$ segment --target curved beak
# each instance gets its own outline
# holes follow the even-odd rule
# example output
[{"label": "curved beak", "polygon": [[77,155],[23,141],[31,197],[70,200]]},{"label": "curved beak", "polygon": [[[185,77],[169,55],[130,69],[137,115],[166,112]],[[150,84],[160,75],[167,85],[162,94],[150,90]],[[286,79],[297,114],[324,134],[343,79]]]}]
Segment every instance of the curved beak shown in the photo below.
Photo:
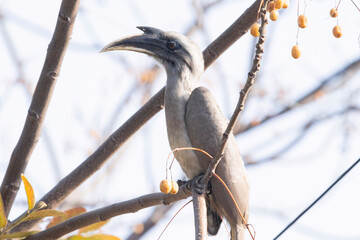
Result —
[{"label": "curved beak", "polygon": [[144,34],[131,36],[116,40],[110,43],[103,48],[100,52],[105,52],[119,50],[125,50],[138,52],[143,53],[155,57],[166,58],[166,41],[159,38],[159,33],[161,33],[161,30],[149,27],[137,27],[144,32]]}]

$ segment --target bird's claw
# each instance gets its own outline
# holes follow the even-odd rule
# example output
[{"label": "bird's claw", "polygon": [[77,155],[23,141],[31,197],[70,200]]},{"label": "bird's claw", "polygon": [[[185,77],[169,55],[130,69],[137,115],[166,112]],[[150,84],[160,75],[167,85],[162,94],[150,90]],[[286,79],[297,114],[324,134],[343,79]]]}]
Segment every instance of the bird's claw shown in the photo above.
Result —
[{"label": "bird's claw", "polygon": [[192,182],[192,186],[197,193],[201,195],[202,194],[207,194],[208,192],[207,185],[202,183],[201,178],[202,180],[203,175],[200,175],[198,176],[194,178],[193,178]]}]

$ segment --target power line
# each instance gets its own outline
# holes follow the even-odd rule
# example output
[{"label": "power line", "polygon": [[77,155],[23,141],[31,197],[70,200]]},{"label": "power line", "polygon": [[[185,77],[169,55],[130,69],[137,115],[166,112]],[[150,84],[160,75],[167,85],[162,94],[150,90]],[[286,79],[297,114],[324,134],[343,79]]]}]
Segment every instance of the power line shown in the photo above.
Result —
[{"label": "power line", "polygon": [[314,201],[304,210],[290,223],[272,240],[275,240],[277,239],[285,232],[298,220],[309,210],[323,197],[347,174],[360,162],[360,157],[356,162],[352,164],[349,168],[336,179],[319,197]]}]

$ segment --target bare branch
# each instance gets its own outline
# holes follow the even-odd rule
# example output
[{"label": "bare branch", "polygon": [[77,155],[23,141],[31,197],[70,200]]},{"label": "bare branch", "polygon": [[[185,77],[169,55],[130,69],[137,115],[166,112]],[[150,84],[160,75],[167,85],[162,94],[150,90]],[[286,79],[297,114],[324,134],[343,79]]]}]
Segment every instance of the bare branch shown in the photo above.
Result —
[{"label": "bare branch", "polygon": [[[14,42],[9,33],[4,22],[4,17],[0,15],[0,24],[1,32],[3,36],[5,41],[6,47],[17,69],[18,76],[16,81],[23,86],[27,96],[30,100],[32,97],[32,88],[29,83],[27,83],[25,78],[24,71],[23,63],[20,58],[18,53],[18,49],[15,47]],[[52,161],[51,161],[56,179],[60,180],[61,178],[57,158],[54,148],[48,133],[44,128],[41,135],[44,137],[44,143],[46,144],[49,155]]]},{"label": "bare branch", "polygon": [[90,225],[94,223],[107,220],[117,216],[129,213],[134,213],[142,209],[158,205],[168,205],[180,200],[185,199],[191,195],[190,191],[185,184],[180,187],[179,192],[175,195],[159,193],[155,193],[149,194],[123,202],[117,203],[85,213],[69,219],[50,228],[40,232],[25,239],[28,240],[46,240],[57,239],[64,235],[73,231],[80,228]]},{"label": "bare branch", "polygon": [[299,134],[289,141],[286,145],[276,152],[264,158],[258,159],[254,161],[247,161],[246,166],[251,166],[260,164],[268,162],[274,160],[279,159],[280,156],[283,155],[289,151],[299,143],[302,139],[306,137],[310,130],[317,125],[338,116],[342,115],[347,114],[350,112],[359,112],[360,110],[360,106],[356,106],[350,105],[345,108],[328,114],[327,115],[312,119],[305,123],[299,131]]},{"label": "bare branch", "polygon": [[231,133],[233,129],[237,119],[241,111],[243,110],[246,99],[251,88],[254,82],[256,73],[260,67],[260,61],[262,57],[264,43],[265,41],[265,31],[268,21],[266,17],[266,7],[269,0],[264,0],[262,4],[263,4],[261,8],[260,15],[261,21],[260,34],[258,42],[256,46],[255,55],[253,61],[252,67],[248,75],[248,77],[244,87],[240,92],[239,100],[233,114],[221,140],[219,148],[214,158],[210,162],[207,170],[202,179],[200,179],[202,184],[207,184],[212,176],[212,174],[215,170],[222,158],[227,141],[228,137]]},{"label": "bare branch", "polygon": [[80,1],[64,0],[61,5],[58,18],[53,37],[49,45],[46,57],[40,77],[35,90],[22,133],[17,144],[12,153],[6,173],[1,186],[1,195],[3,199],[6,213],[8,215],[21,183],[20,175],[24,172],[31,155],[39,139],[43,123],[52,95],[57,79],[59,75],[61,66],[67,47],[69,43],[78,8]]},{"label": "bare branch", "polygon": [[345,67],[339,70],[330,76],[326,78],[318,85],[297,99],[294,103],[287,106],[281,110],[275,113],[266,116],[255,125],[253,124],[249,124],[245,126],[240,127],[235,127],[234,135],[239,134],[246,131],[254,128],[261,125],[266,122],[274,119],[286,113],[290,112],[298,107],[310,102],[316,99],[316,95],[319,91],[323,91],[327,87],[332,84],[338,79],[342,81],[339,77],[352,72],[352,75],[360,69],[360,57]]},{"label": "bare branch", "polygon": [[195,181],[199,180],[196,178],[192,180],[192,191],[193,205],[194,213],[195,233],[195,239],[198,240],[206,240],[207,238],[207,210],[205,198],[206,197],[204,193],[203,194],[199,194],[196,190]]}]

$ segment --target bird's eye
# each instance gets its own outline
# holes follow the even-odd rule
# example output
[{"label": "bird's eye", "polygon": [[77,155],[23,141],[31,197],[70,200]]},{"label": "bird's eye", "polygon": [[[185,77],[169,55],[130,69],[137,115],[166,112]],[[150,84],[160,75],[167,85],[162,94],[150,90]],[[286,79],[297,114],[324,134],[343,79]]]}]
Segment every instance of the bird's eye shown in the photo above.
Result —
[{"label": "bird's eye", "polygon": [[169,40],[166,44],[167,48],[171,50],[175,50],[178,49],[179,46],[177,42],[172,40]]}]

